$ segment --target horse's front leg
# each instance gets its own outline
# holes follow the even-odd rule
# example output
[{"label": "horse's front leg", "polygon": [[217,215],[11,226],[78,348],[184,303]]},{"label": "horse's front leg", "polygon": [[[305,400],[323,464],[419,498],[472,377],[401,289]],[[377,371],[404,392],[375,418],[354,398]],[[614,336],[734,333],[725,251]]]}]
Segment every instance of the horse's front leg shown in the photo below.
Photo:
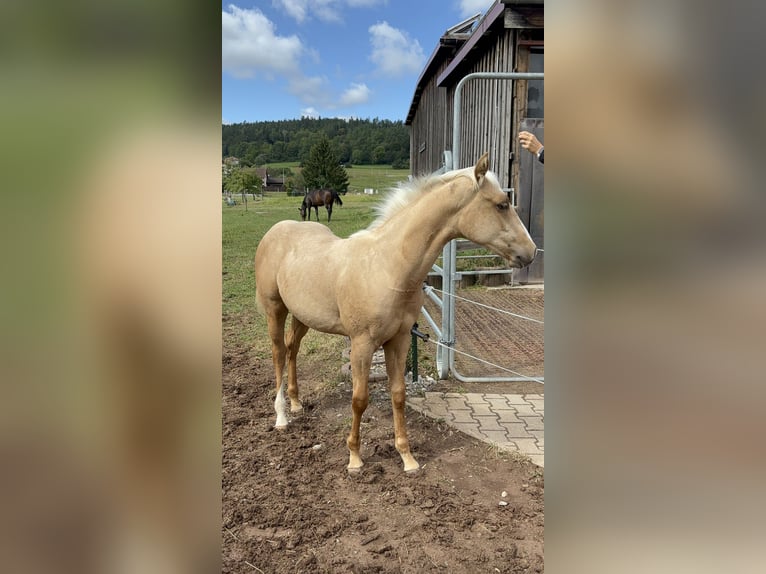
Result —
[{"label": "horse's front leg", "polygon": [[363,464],[360,455],[360,425],[362,416],[368,405],[369,398],[368,389],[368,382],[373,353],[375,349],[369,339],[357,337],[351,340],[351,365],[353,385],[352,404],[352,424],[350,433],[347,439],[347,444],[349,451],[349,463],[347,468],[350,473],[359,472]]},{"label": "horse's front leg", "polygon": [[405,472],[411,473],[418,470],[419,465],[411,453],[407,433],[405,416],[404,412],[406,396],[404,373],[410,340],[409,331],[398,334],[384,345],[387,372],[392,400],[395,440],[395,446],[403,461]]},{"label": "horse's front leg", "polygon": [[331,219],[332,209],[332,203],[330,203],[329,206],[326,207],[328,214],[328,223],[329,223]]}]

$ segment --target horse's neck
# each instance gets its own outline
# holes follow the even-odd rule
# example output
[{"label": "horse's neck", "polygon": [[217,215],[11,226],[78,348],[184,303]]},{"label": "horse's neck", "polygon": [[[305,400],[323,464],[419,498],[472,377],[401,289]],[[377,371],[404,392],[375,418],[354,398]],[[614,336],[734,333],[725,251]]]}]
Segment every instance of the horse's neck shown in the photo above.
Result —
[{"label": "horse's neck", "polygon": [[447,189],[430,191],[399,212],[383,225],[375,230],[376,240],[392,256],[389,262],[401,278],[397,288],[408,289],[420,288],[422,282],[441,253],[445,243],[459,236],[457,219],[463,200],[458,201],[455,196],[446,197]]}]

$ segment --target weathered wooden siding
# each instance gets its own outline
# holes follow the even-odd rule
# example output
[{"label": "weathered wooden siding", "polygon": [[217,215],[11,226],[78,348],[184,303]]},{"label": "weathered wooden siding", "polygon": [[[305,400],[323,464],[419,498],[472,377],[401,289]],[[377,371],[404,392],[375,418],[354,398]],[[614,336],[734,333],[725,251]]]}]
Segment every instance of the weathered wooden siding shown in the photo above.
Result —
[{"label": "weathered wooden siding", "polygon": [[[462,101],[461,148],[460,158],[452,158],[456,166],[465,167],[475,164],[476,160],[486,151],[490,152],[491,169],[497,173],[504,187],[512,187],[510,167],[514,141],[513,118],[514,96],[511,82],[507,80],[482,80],[469,81],[463,88]],[[410,152],[411,172],[415,175],[423,175],[438,170],[443,164],[443,151],[452,149],[453,106],[456,83],[449,87],[437,87],[436,80],[449,63],[445,61],[431,77],[421,95],[417,110],[411,125],[411,148]],[[515,30],[507,29],[499,35],[496,42],[466,73],[479,72],[513,72]]]},{"label": "weathered wooden siding", "polygon": [[416,176],[427,175],[443,166],[443,151],[451,149],[452,94],[443,88],[437,87],[436,82],[438,77],[447,66],[448,62],[444,62],[430,78],[421,95],[417,111],[413,119],[410,129],[410,172]]},{"label": "weathered wooden siding", "polygon": [[[477,79],[467,82],[463,87],[461,111],[460,157],[455,159],[455,166],[465,167],[475,164],[476,160],[486,151],[490,152],[490,168],[497,173],[503,187],[511,187],[509,168],[514,137],[513,122],[513,91],[512,82],[508,80],[497,80]],[[504,29],[496,36],[495,41],[473,65],[465,71],[465,75],[476,72],[512,72],[514,61],[514,45],[515,31],[511,29]],[[455,84],[447,89],[454,98]],[[452,118],[450,113],[450,129],[452,124]]]}]

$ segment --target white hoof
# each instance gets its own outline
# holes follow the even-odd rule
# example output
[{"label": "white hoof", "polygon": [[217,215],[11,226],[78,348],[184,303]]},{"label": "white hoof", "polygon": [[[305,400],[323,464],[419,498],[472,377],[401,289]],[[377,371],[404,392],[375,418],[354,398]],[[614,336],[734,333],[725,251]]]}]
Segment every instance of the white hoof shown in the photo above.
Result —
[{"label": "white hoof", "polygon": [[288,426],[288,421],[286,416],[282,413],[277,416],[277,419],[275,424],[275,428],[279,429],[283,429]]}]

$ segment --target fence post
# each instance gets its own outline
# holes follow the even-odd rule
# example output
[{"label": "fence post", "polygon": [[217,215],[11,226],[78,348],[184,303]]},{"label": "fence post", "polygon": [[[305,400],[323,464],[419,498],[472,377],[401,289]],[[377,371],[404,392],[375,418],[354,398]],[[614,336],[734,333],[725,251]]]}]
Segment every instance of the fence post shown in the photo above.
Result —
[{"label": "fence post", "polygon": [[419,331],[417,322],[415,323],[411,329],[412,341],[411,345],[413,381],[417,381],[419,376],[418,371],[417,344],[417,339],[420,338],[427,342],[429,341],[429,335]]}]

